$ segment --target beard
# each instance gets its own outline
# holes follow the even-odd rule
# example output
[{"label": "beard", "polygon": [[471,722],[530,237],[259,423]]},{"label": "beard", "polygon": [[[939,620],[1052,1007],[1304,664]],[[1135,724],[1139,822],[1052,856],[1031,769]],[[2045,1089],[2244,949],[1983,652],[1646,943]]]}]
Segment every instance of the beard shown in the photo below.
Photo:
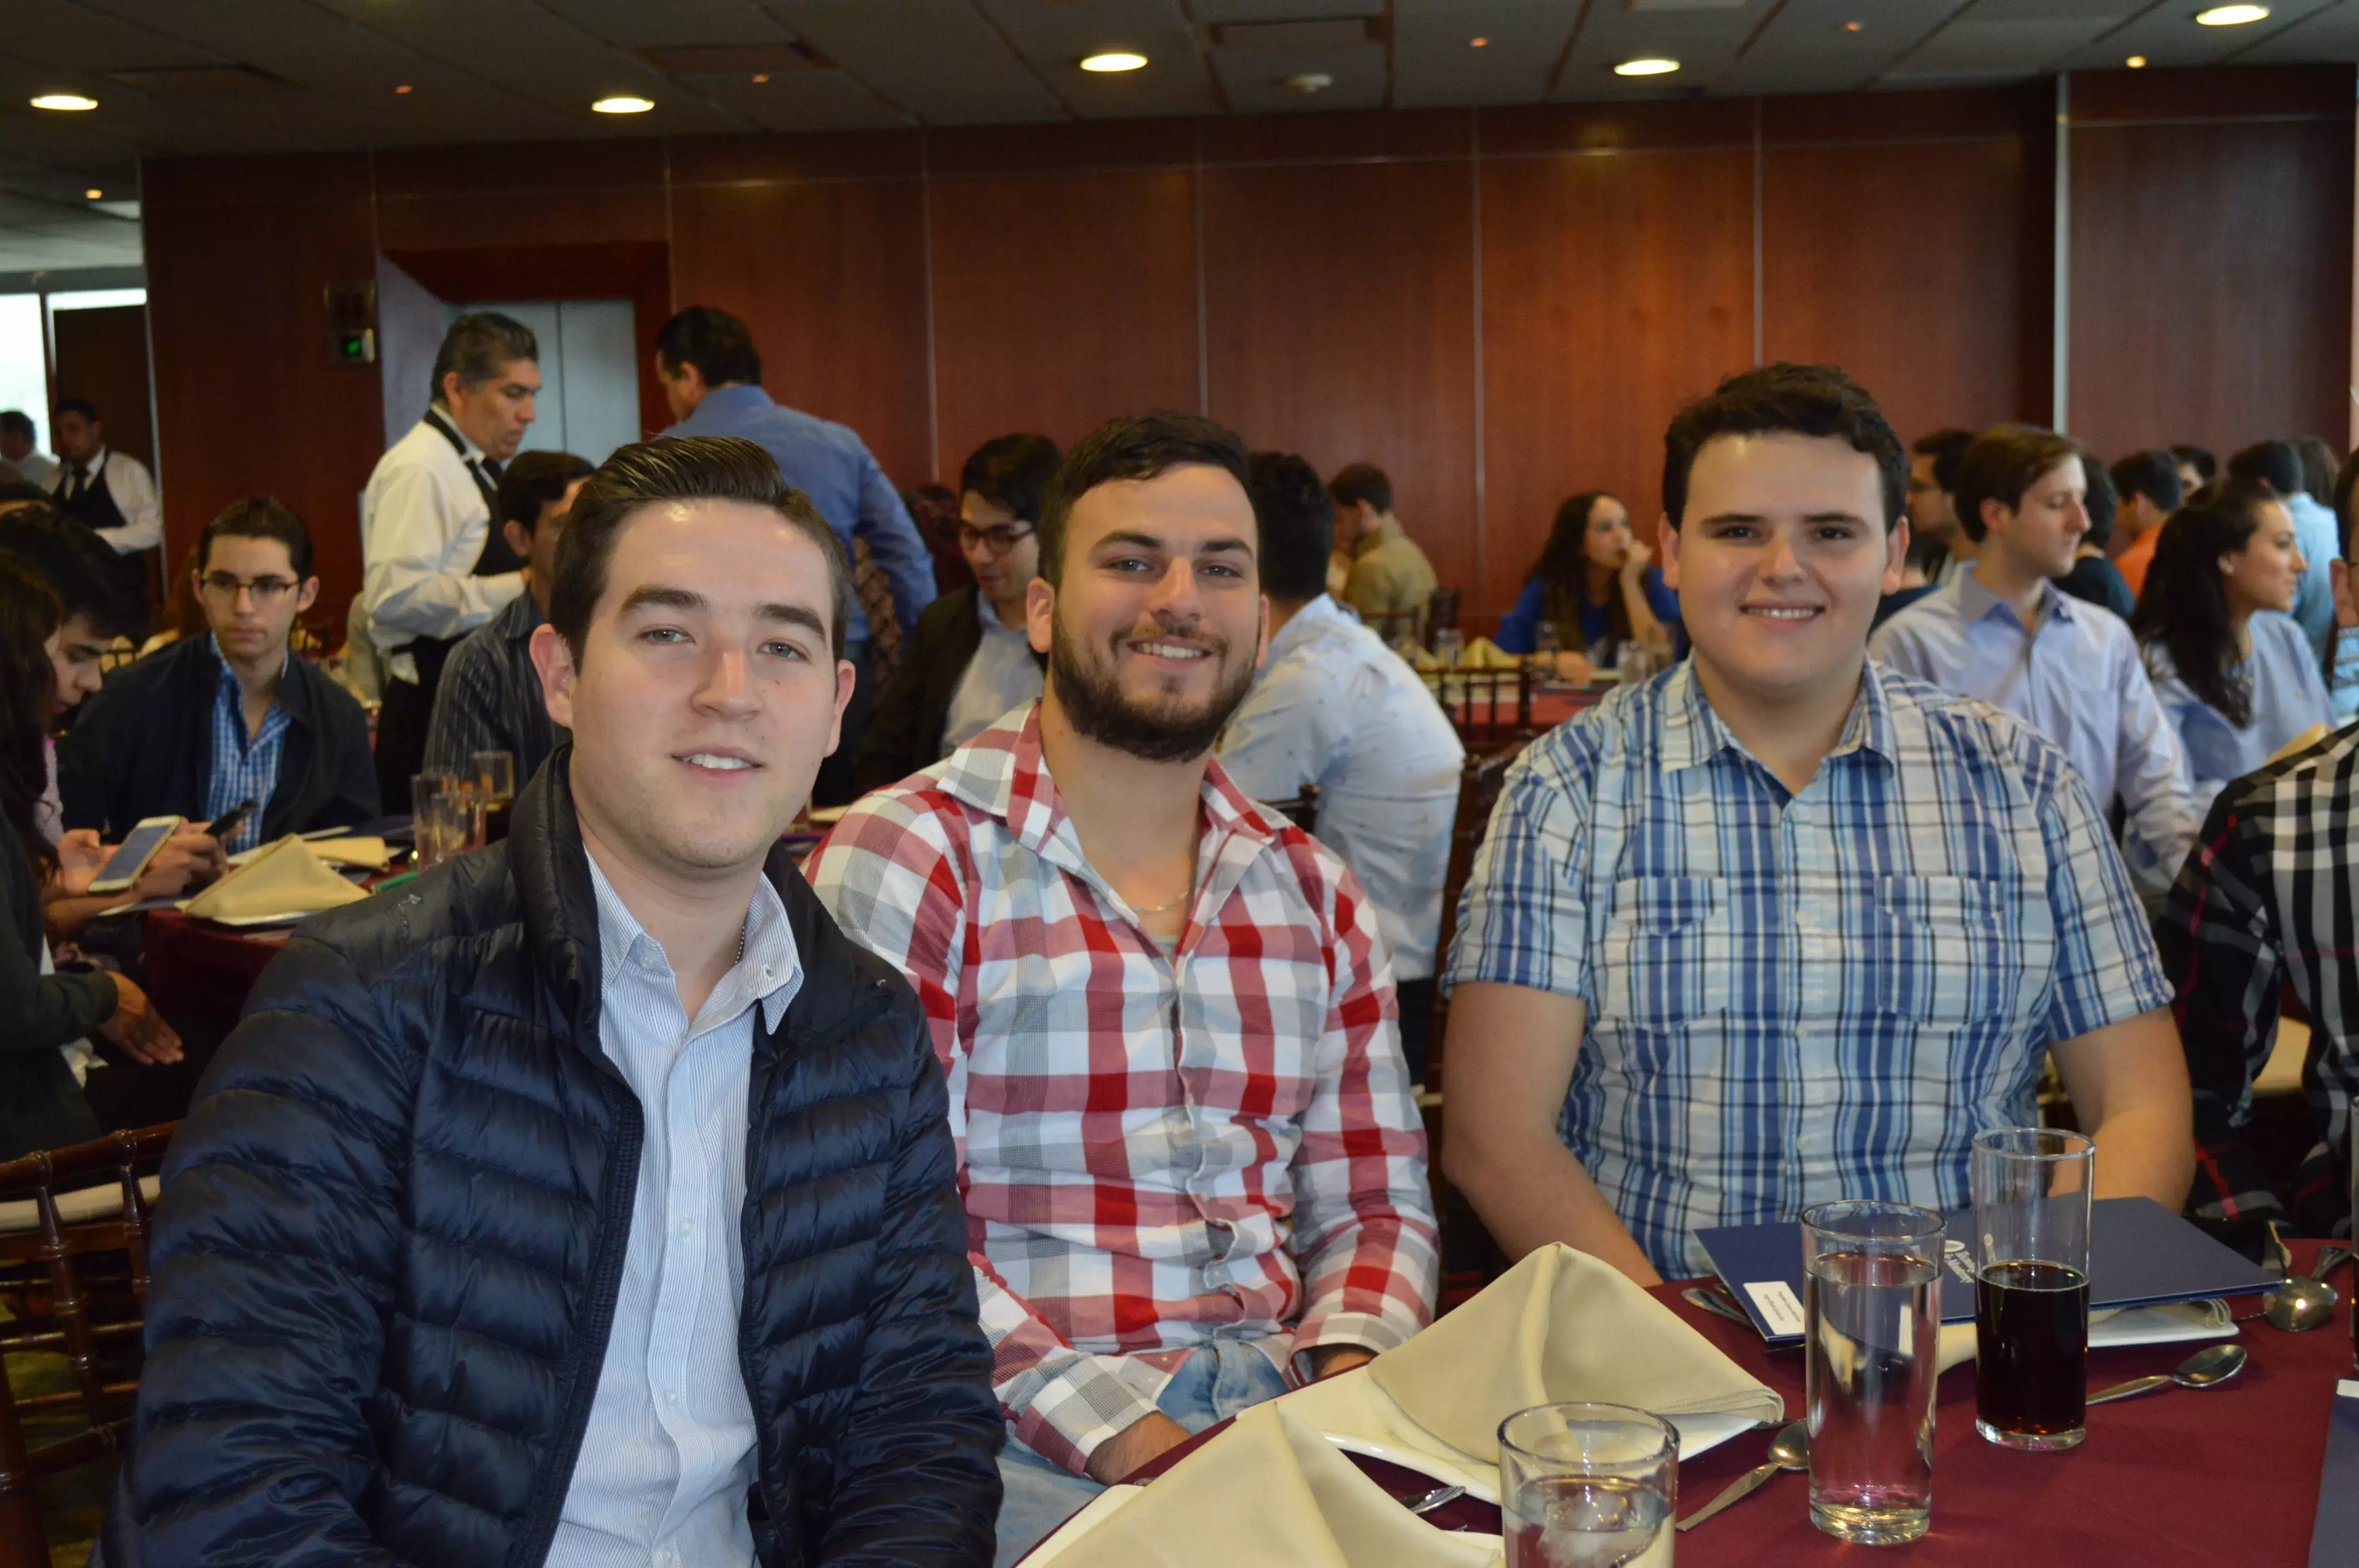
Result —
[{"label": "beard", "polygon": [[[1106,655],[1088,654],[1060,617],[1053,619],[1049,666],[1051,689],[1068,721],[1081,736],[1149,762],[1169,763],[1196,760],[1210,752],[1220,732],[1248,693],[1256,672],[1250,661],[1232,669],[1230,643],[1215,637],[1210,655],[1220,671],[1219,685],[1201,702],[1192,706],[1174,697],[1135,698],[1125,691],[1113,666],[1114,644],[1135,634],[1128,630],[1111,641]],[[1158,630],[1175,635],[1201,635],[1198,626],[1170,626],[1158,620]]]}]

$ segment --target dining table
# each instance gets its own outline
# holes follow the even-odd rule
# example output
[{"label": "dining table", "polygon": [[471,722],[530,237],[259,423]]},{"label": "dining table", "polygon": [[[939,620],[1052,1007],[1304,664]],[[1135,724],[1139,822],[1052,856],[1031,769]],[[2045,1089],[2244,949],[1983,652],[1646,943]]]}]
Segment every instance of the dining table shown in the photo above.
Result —
[{"label": "dining table", "polygon": [[[2068,1452],[2039,1454],[2000,1448],[1975,1433],[1973,1363],[1942,1373],[1937,1390],[1930,1530],[1913,1544],[1869,1548],[1822,1535],[1810,1520],[1806,1475],[1778,1474],[1751,1497],[1675,1539],[1676,1561],[1686,1568],[1896,1563],[1985,1568],[2302,1568],[2308,1564],[2336,1383],[2354,1376],[2347,1273],[2337,1281],[2345,1302],[2326,1327],[2295,1335],[2254,1320],[2239,1326],[2250,1357],[2241,1375],[2206,1390],[2169,1389],[2090,1410],[2084,1444]],[[1675,1281],[1649,1292],[1785,1401],[1788,1421],[1806,1416],[1802,1349],[1770,1350],[1755,1331],[1688,1303],[1681,1291],[1708,1281]],[[1775,1429],[1750,1431],[1680,1464],[1676,1511],[1685,1518],[1764,1459]],[[2088,1368],[2089,1390],[2173,1368],[2201,1345],[2181,1343],[2093,1350]],[[1464,1497],[1425,1516],[1439,1528],[1496,1532],[1501,1518],[1495,1506]],[[1352,1461],[1397,1496],[1424,1490],[1434,1482],[1399,1466],[1355,1454]],[[1149,1483],[1222,1431],[1216,1426],[1161,1456],[1129,1479]],[[2323,1242],[2290,1242],[2297,1271],[2310,1269]],[[2257,1296],[2231,1300],[2238,1314],[2259,1310]]]}]

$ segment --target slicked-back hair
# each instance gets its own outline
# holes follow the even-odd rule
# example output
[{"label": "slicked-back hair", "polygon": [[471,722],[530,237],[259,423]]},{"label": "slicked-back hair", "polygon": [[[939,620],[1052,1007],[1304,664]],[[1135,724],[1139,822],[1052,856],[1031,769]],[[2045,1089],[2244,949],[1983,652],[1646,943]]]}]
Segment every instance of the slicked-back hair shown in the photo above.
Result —
[{"label": "slicked-back hair", "polygon": [[2041,477],[2069,459],[2082,459],[2084,474],[2093,467],[2082,446],[2069,435],[2026,424],[2003,424],[1979,435],[1961,460],[1954,505],[1960,525],[1971,540],[1982,541],[1987,531],[1982,514],[1983,502],[1993,499],[2010,510],[2018,509],[2025,492]]},{"label": "slicked-back hair", "polygon": [[1870,394],[1843,371],[1833,366],[1780,362],[1737,373],[1723,381],[1713,393],[1690,402],[1679,412],[1667,431],[1662,492],[1665,511],[1676,529],[1682,522],[1693,463],[1703,446],[1717,438],[1786,434],[1838,439],[1873,460],[1877,468],[1887,534],[1906,513],[1908,461],[1898,438]]},{"label": "slicked-back hair", "polygon": [[46,504],[20,507],[0,515],[0,552],[14,557],[45,581],[60,604],[62,621],[83,615],[102,635],[143,638],[146,633],[145,604],[135,603],[122,583],[114,550],[82,521]]},{"label": "slicked-back hair", "polygon": [[1260,575],[1263,590],[1274,602],[1289,605],[1306,604],[1325,591],[1328,563],[1333,548],[1335,506],[1313,467],[1299,455],[1263,450],[1250,455],[1248,488],[1260,538]]},{"label": "slicked-back hair", "polygon": [[2166,515],[2177,510],[2185,499],[2185,491],[2180,472],[2178,455],[2166,448],[2134,453],[2114,462],[2107,472],[2120,500],[2142,495]]},{"label": "slicked-back hair", "polygon": [[966,460],[961,471],[960,494],[973,493],[1019,520],[1036,524],[1040,521],[1044,491],[1061,461],[1061,453],[1049,437],[1029,433],[1015,433],[986,440]]},{"label": "slicked-back hair", "polygon": [[2230,478],[2256,481],[2266,484],[2278,499],[2286,499],[2298,492],[2306,493],[2301,456],[2292,441],[2266,439],[2240,449],[2230,458],[2227,471]]},{"label": "slicked-back hair", "polygon": [[509,364],[518,361],[538,362],[538,341],[531,329],[512,318],[496,311],[475,311],[462,314],[451,324],[440,343],[433,364],[429,402],[443,402],[445,377],[455,372],[471,392],[503,375]]},{"label": "slicked-back hair", "polygon": [[274,496],[254,496],[232,503],[206,524],[196,546],[196,570],[201,576],[210,568],[210,547],[214,541],[223,535],[275,540],[285,546],[297,584],[312,578],[314,558],[312,542],[306,524],[292,508]]},{"label": "slicked-back hair", "polygon": [[496,488],[502,520],[517,524],[528,535],[535,533],[544,507],[562,501],[567,487],[594,472],[594,466],[582,457],[568,452],[537,449],[519,452],[506,464]]},{"label": "slicked-back hair", "polygon": [[566,643],[578,666],[607,579],[616,540],[625,525],[644,507],[671,503],[714,501],[768,507],[818,546],[828,566],[831,650],[841,657],[852,607],[853,578],[839,538],[803,492],[786,483],[774,459],[762,447],[738,438],[701,437],[667,438],[621,447],[593,471],[579,492],[557,548],[552,572],[548,620]]},{"label": "slicked-back hair", "polygon": [[1372,462],[1353,462],[1338,471],[1328,482],[1328,493],[1337,507],[1366,503],[1376,514],[1388,514],[1393,511],[1394,492],[1392,484],[1386,471]]},{"label": "slicked-back hair", "polygon": [[715,308],[699,305],[680,309],[658,330],[655,342],[658,359],[667,371],[675,373],[684,365],[695,364],[708,387],[730,384],[761,385],[764,368],[749,329],[743,320]]},{"label": "slicked-back hair", "polygon": [[1946,427],[1919,438],[1910,447],[1911,453],[1932,458],[1931,475],[1936,488],[1945,493],[1954,493],[1959,462],[1975,437],[1975,431],[1958,427]]},{"label": "slicked-back hair", "polygon": [[1155,410],[1109,420],[1071,449],[1045,489],[1038,527],[1039,575],[1053,586],[1061,582],[1065,532],[1074,504],[1090,491],[1109,482],[1150,481],[1175,468],[1201,465],[1221,468],[1250,492],[1249,460],[1244,443],[1233,431],[1206,416],[1168,410]]},{"label": "slicked-back hair", "polygon": [[[91,423],[100,423],[100,416],[95,405],[87,399],[78,396],[70,396],[58,400],[52,411],[54,419],[68,414],[75,414]],[[68,611],[68,618],[73,612]]]}]

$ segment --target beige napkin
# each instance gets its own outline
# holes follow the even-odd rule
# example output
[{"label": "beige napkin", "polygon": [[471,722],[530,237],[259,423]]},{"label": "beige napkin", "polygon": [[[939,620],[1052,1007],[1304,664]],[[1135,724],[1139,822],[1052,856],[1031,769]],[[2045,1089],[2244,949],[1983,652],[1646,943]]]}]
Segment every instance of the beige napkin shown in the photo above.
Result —
[{"label": "beige napkin", "polygon": [[1495,1464],[1498,1423],[1515,1411],[1539,1404],[1582,1400],[1634,1406],[1665,1417],[1710,1413],[1745,1416],[1766,1422],[1783,1420],[1783,1402],[1668,1308],[1609,1265],[1563,1245],[1536,1250],[1476,1297],[1368,1366],[1369,1376],[1425,1431],[1466,1454]]},{"label": "beige napkin", "polygon": [[1335,1448],[1274,1403],[1245,1411],[1230,1429],[1189,1456],[1088,1533],[1054,1554],[1055,1568],[1486,1568],[1501,1561],[1498,1538],[1444,1531],[1410,1514]]},{"label": "beige napkin", "polygon": [[1484,670],[1511,670],[1518,667],[1524,661],[1520,656],[1505,652],[1487,637],[1478,636],[1466,647],[1463,661],[1464,667]]},{"label": "beige napkin", "polygon": [[283,914],[317,912],[359,901],[368,896],[365,891],[335,873],[301,838],[290,836],[277,842],[183,905],[186,914],[210,919],[237,919]]},{"label": "beige napkin", "polygon": [[360,836],[305,840],[313,854],[326,862],[359,867],[375,871],[386,870],[389,864],[389,849],[382,837]]}]

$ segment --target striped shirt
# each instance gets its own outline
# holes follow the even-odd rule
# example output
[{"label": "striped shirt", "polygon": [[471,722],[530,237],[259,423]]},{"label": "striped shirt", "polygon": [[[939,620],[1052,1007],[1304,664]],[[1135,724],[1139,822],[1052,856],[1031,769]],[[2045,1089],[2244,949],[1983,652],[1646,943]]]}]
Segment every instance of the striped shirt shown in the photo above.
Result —
[{"label": "striped shirt", "polygon": [[528,781],[567,732],[548,715],[541,683],[528,653],[531,635],[544,621],[531,593],[513,600],[483,626],[467,635],[449,655],[434,700],[425,750],[425,771],[473,778],[474,752],[505,750],[515,756],[517,788]]},{"label": "striped shirt", "polygon": [[1841,741],[1806,788],[1791,794],[1728,732],[1684,665],[1603,703],[1534,743],[1510,772],[1466,893],[1449,978],[1540,989],[1583,1001],[1588,1017],[1560,1130],[1655,1265],[1669,1276],[1707,1271],[1696,1227],[1793,1219],[1807,1203],[1873,1196],[1952,1209],[1968,1202],[1968,1145],[1978,1130],[2031,1122],[2047,1046],[2158,1009],[2169,1000],[2136,899],[2085,786],[2059,750],[1992,707],[1898,676],[1870,662]]},{"label": "striped shirt", "polygon": [[216,638],[207,633],[211,650],[221,669],[212,722],[212,767],[205,805],[209,819],[217,819],[237,805],[250,800],[255,807],[221,846],[226,852],[237,852],[257,845],[265,813],[277,783],[289,714],[274,697],[258,730],[250,734],[245,718],[243,687],[222,654]]},{"label": "striped shirt", "polygon": [[[2353,724],[2233,784],[2218,798],[2158,925],[2164,965],[2181,980],[2177,1010],[2193,1090],[2198,1162],[2190,1211],[2212,1217],[2289,1217],[2304,1235],[2348,1234],[2353,1101],[2359,1089],[2359,725]],[[2301,1076],[2314,1139],[2292,1183],[2291,1214],[2271,1187],[2267,1164],[2251,1143],[2255,1082],[2275,1047],[2284,988],[2288,982],[2312,1023],[2312,1044]]]},{"label": "striped shirt", "polygon": [[1438,1263],[1421,1132],[1397,1039],[1393,988],[1372,909],[1345,866],[1314,839],[1251,802],[1212,762],[1204,779],[1196,891],[1182,935],[1168,953],[1086,859],[1041,755],[1038,707],[1027,705],[924,772],[856,803],[812,859],[811,882],[846,933],[903,970],[919,993],[946,1073],[984,1325],[995,1349],[995,1390],[1020,1441],[1074,1472],[1099,1444],[1152,1412],[1170,1373],[1193,1347],[1219,1339],[1255,1342],[1280,1360],[1328,1343],[1388,1349],[1430,1322]]}]

